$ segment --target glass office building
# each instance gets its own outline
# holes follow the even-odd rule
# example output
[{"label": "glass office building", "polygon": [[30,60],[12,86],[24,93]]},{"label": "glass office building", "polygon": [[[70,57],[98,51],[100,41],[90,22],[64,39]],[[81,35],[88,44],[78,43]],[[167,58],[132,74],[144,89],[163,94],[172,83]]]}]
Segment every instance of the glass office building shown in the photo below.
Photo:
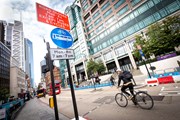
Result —
[{"label": "glass office building", "polygon": [[105,65],[108,71],[112,71],[115,68],[120,68],[126,70],[137,69],[136,62],[133,57],[132,53],[133,49],[133,44],[135,41],[135,35],[139,35],[143,32],[146,32],[148,26],[169,16],[174,15],[179,15],[180,4],[180,0],[80,0],[81,5],[82,7],[84,24],[86,29],[86,35],[90,41],[88,44],[90,49],[89,52],[93,57],[95,61],[101,59]]},{"label": "glass office building", "polygon": [[11,52],[9,48],[7,47],[0,41],[0,88],[7,88],[9,91],[10,81],[10,62]]},{"label": "glass office building", "polygon": [[33,45],[31,41],[29,39],[25,38],[24,40],[25,46],[25,69],[26,73],[29,77],[30,79],[31,87],[35,88],[33,87],[35,87],[34,78],[34,66],[33,51]]}]

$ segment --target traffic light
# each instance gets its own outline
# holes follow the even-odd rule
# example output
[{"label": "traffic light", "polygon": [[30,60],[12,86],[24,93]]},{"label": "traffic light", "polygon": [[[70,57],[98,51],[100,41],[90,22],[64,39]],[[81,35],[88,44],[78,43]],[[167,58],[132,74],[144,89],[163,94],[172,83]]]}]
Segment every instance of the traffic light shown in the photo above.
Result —
[{"label": "traffic light", "polygon": [[50,66],[51,64],[51,68],[54,69],[54,64],[53,66],[54,59],[53,61],[51,60],[50,59],[48,54],[47,52],[45,58],[44,56],[46,63],[45,68],[44,69],[45,73],[49,71],[50,71]]}]

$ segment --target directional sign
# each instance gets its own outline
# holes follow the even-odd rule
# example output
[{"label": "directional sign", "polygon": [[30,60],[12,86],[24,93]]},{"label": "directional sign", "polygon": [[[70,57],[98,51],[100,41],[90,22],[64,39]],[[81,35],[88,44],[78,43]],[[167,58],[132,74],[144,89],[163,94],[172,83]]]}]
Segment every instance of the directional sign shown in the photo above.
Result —
[{"label": "directional sign", "polygon": [[50,50],[51,60],[67,59],[74,59],[74,53],[73,49],[57,49],[59,48],[55,49],[57,48],[51,48]]},{"label": "directional sign", "polygon": [[36,3],[37,15],[37,17],[38,21],[52,25],[60,28],[65,29],[69,31],[70,30],[69,19],[68,21],[68,16],[52,9],[38,3]]},{"label": "directional sign", "polygon": [[73,39],[70,33],[67,31],[63,29],[59,28],[56,28],[52,30],[50,35],[52,40],[55,44],[61,48],[65,48],[64,49],[71,47],[73,43]]}]

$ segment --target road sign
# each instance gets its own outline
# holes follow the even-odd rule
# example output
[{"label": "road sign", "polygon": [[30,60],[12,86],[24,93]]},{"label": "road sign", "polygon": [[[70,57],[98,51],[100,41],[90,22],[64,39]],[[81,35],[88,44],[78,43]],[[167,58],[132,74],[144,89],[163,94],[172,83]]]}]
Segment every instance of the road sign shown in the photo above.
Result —
[{"label": "road sign", "polygon": [[38,21],[52,25],[60,28],[65,29],[69,31],[70,30],[69,19],[68,21],[68,16],[52,9],[38,3],[36,3],[37,15],[37,17]]},{"label": "road sign", "polygon": [[50,35],[52,40],[55,44],[61,48],[65,48],[64,49],[71,47],[73,43],[73,39],[70,33],[67,31],[63,29],[59,28],[56,28],[52,30]]},{"label": "road sign", "polygon": [[65,49],[51,48],[50,50],[51,60],[67,59],[74,59],[74,53],[73,49]]},{"label": "road sign", "polygon": [[139,50],[139,52],[143,60],[145,60],[145,56],[142,50]]}]

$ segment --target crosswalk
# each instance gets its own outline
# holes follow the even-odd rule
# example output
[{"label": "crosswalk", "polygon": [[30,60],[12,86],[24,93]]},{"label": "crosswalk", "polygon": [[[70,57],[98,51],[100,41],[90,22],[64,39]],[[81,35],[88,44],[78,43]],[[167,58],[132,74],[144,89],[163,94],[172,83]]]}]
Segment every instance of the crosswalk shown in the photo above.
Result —
[{"label": "crosswalk", "polygon": [[162,87],[160,92],[159,95],[162,96],[180,96],[180,87],[178,86],[174,86],[170,87]]}]

